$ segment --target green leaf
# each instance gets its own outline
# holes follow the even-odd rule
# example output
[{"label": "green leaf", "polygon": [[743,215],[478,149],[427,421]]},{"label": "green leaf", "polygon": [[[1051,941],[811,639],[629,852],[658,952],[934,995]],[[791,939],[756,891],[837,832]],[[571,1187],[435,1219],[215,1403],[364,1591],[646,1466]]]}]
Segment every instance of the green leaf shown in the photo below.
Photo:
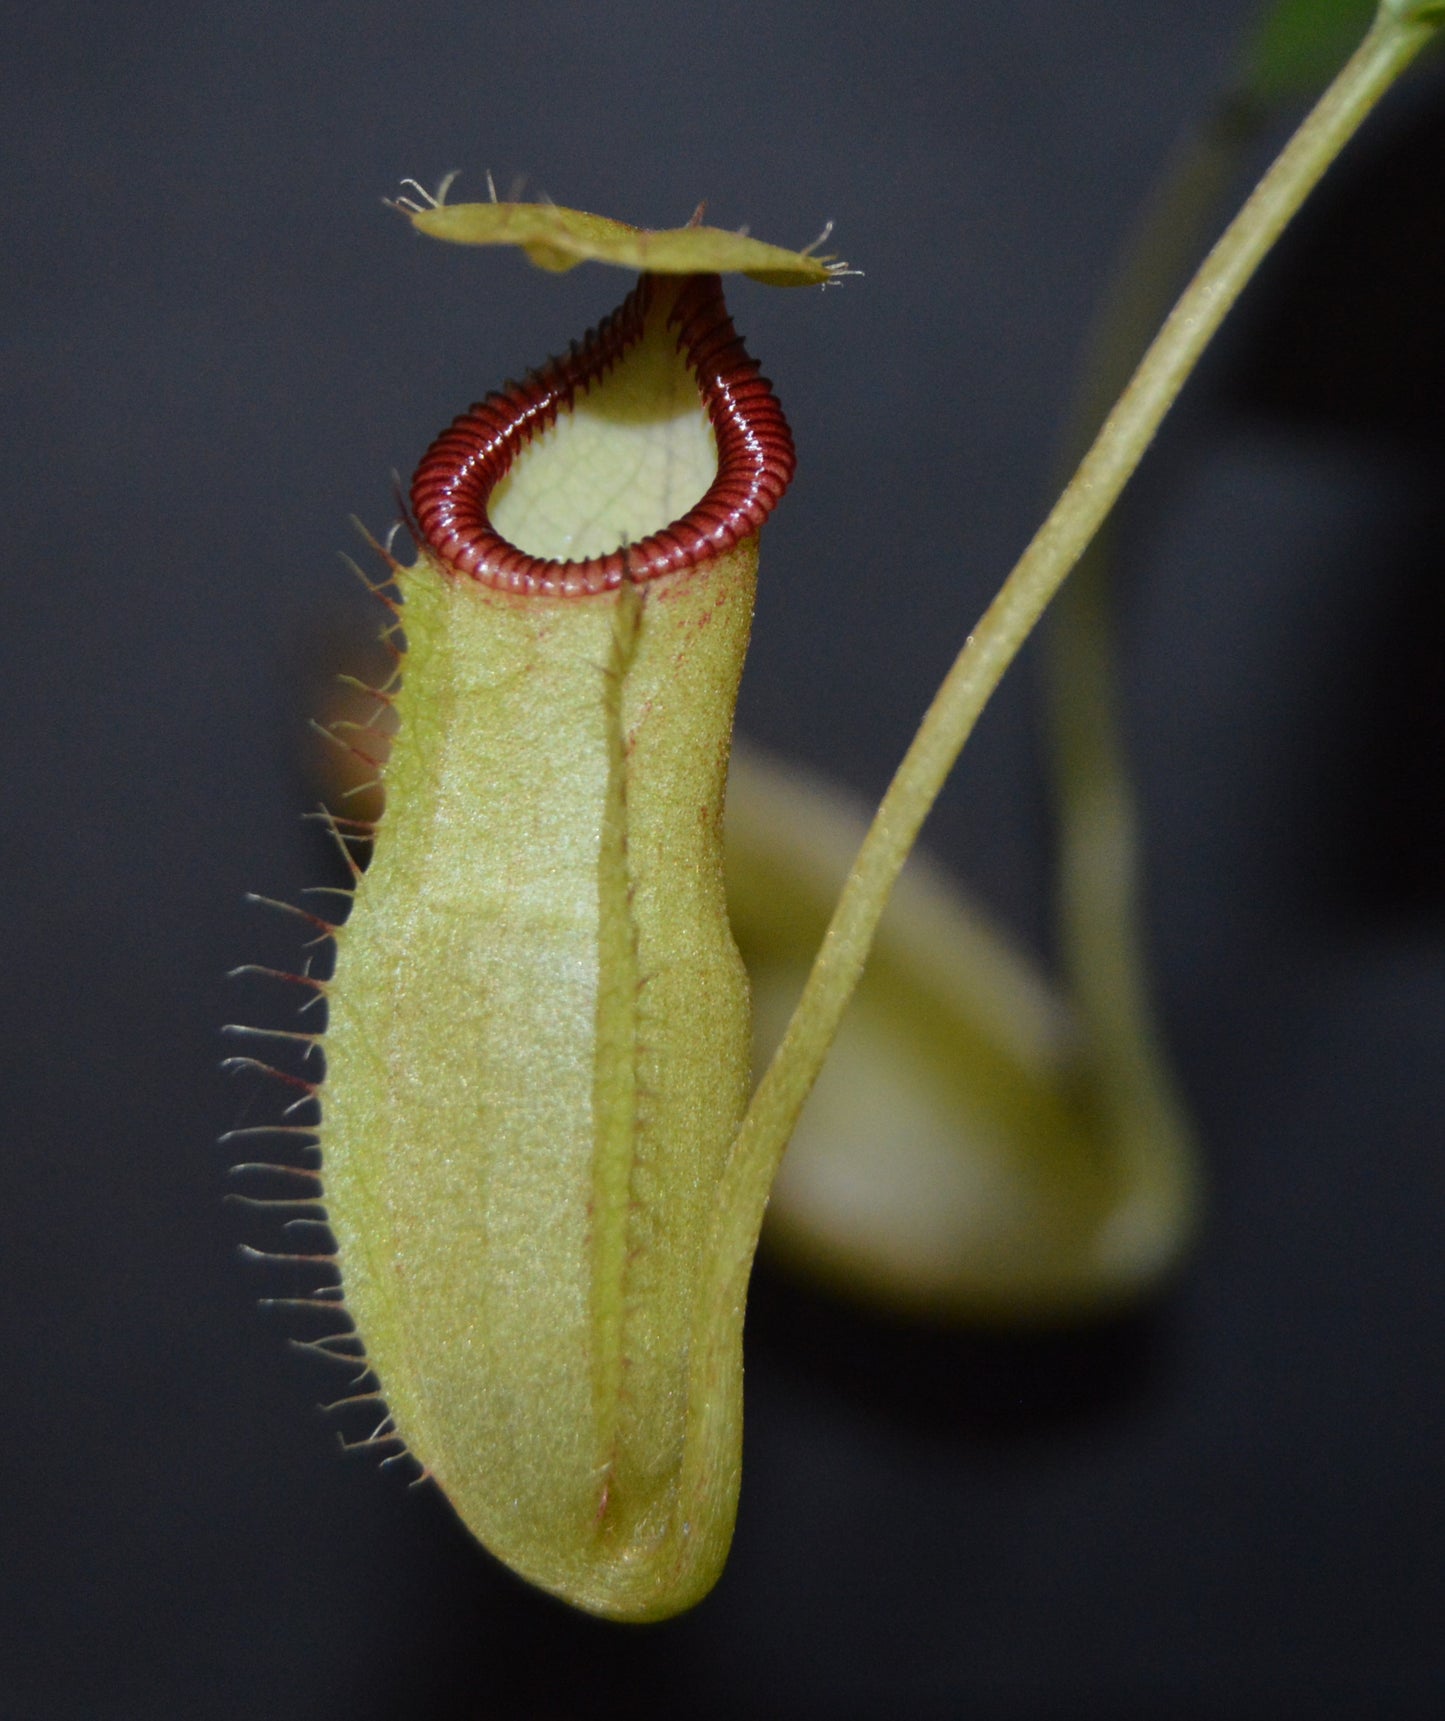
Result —
[{"label": "green leaf", "polygon": [[1339,68],[1367,30],[1376,9],[1373,0],[1274,0],[1262,19],[1245,53],[1243,82],[1246,93],[1262,102],[1282,101],[1318,90]]}]

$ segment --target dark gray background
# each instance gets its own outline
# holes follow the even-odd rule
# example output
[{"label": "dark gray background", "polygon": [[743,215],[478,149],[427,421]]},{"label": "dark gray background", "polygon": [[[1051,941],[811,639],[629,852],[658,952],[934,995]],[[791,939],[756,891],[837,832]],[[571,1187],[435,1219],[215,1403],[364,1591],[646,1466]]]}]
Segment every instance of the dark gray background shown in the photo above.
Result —
[{"label": "dark gray background", "polygon": [[[1101,0],[907,7],[518,4],[55,4],[7,18],[4,314],[6,621],[0,721],[5,1090],[0,1227],[6,1498],[0,1523],[0,1717],[983,1716],[1437,1715],[1441,1701],[1441,1026],[1445,995],[1441,495],[1444,86],[1436,69],[1397,94],[1256,290],[1142,475],[1125,540],[1129,711],[1147,815],[1154,938],[1166,1028],[1210,1154],[1213,1217],[1189,1274],[1160,1307],[1106,1331],[1023,1342],[895,1328],[764,1270],[750,1321],[748,1454],[738,1542],[722,1584],[693,1616],[658,1629],[609,1629],[526,1591],[472,1546],[434,1495],[336,1454],[320,1364],[291,1356],[235,1246],[256,1228],[220,1201],[226,1157],[213,1138],[269,1102],[216,1076],[219,1022],[274,1007],[221,972],[240,960],[293,960],[296,937],[239,901],[332,877],[305,809],[308,708],[373,622],[335,557],[352,510],[384,529],[391,483],[454,411],[593,323],[626,287],[602,269],[543,278],[512,257],[429,247],[379,205],[404,173],[481,195],[485,168],[575,205],[666,226],[707,197],[713,220],[801,244],[827,219],[866,277],[828,295],[733,291],[735,317],[786,401],[801,453],[800,477],[770,531],[743,721],[748,733],[876,794],[937,676],[1041,514],[1073,359],[1128,219],[1174,143],[1227,80],[1252,4]],[[1031,943],[1047,947],[1047,825],[1034,754],[1031,653],[985,721],[929,838]]]}]

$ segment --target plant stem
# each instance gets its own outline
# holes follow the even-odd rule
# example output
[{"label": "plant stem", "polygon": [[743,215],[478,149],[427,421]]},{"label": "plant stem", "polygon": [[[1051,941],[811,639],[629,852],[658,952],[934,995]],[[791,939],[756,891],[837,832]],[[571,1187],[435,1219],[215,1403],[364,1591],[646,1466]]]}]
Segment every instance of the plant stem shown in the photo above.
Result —
[{"label": "plant stem", "polygon": [[[1184,291],[1068,485],[961,651],[937,693],[879,808],[838,903],[796,1011],[740,1129],[718,1197],[710,1285],[703,1306],[742,1299],[768,1189],[794,1123],[811,1089],[863,967],[880,914],[923,823],[979,715],[1042,612],[1097,532],[1215,331],[1289,220],[1370,111],[1434,33],[1431,22],[1403,22],[1383,11],[1358,49],[1286,146]],[[700,1356],[695,1389],[705,1392],[710,1370]]]},{"label": "plant stem", "polygon": [[[1113,585],[1113,523],[1110,519],[1090,542],[1056,600],[1043,644],[1047,747],[1057,823],[1056,902],[1061,964],[1083,1041],[1075,1078],[1097,1134],[1109,1151],[1114,1189],[1126,1191],[1132,1229],[1182,1244],[1198,1216],[1198,1175],[1186,1111],[1177,1098],[1152,1012],[1144,938],[1138,822],[1118,710]],[[1264,114],[1260,105],[1235,96],[1221,102],[1200,132],[1171,161],[1124,249],[1088,342],[1065,448],[1071,463],[1083,454],[1165,314]]]}]

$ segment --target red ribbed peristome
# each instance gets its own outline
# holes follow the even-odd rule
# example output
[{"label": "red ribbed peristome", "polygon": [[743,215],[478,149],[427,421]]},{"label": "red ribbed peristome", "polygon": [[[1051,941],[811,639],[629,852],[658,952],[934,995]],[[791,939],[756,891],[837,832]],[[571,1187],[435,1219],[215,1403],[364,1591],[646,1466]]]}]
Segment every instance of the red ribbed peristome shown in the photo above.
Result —
[{"label": "red ribbed peristome", "polygon": [[775,394],[731,326],[718,275],[687,277],[667,319],[698,386],[716,438],[719,471],[704,496],[684,516],[639,541],[601,556],[580,560],[550,560],[530,555],[497,534],[487,514],[491,492],[529,441],[547,428],[639,340],[657,287],[655,278],[644,275],[624,303],[566,355],[470,408],[434,441],[417,468],[409,497],[425,545],[452,571],[495,588],[523,594],[586,595],[694,567],[756,532],[789,484],[796,464],[791,434]]}]

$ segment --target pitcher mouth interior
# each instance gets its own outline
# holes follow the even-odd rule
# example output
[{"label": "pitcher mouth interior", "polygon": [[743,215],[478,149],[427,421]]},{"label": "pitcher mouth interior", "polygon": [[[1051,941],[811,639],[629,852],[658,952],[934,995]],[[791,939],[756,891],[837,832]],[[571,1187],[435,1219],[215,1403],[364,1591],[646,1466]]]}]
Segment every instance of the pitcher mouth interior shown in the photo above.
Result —
[{"label": "pitcher mouth interior", "polygon": [[[521,594],[588,595],[700,566],[756,533],[790,482],[796,464],[791,434],[776,395],[732,327],[718,275],[670,277],[643,275],[625,301],[569,352],[475,405],[445,429],[421,458],[409,495],[421,541],[446,569],[495,589]],[[680,357],[694,381],[703,435],[710,426],[716,468],[701,495],[676,518],[596,554],[577,557],[539,555],[502,535],[492,511],[507,519],[504,481],[538,439],[621,370],[646,341],[659,337]],[[701,475],[698,437],[694,431],[686,457]]]}]

